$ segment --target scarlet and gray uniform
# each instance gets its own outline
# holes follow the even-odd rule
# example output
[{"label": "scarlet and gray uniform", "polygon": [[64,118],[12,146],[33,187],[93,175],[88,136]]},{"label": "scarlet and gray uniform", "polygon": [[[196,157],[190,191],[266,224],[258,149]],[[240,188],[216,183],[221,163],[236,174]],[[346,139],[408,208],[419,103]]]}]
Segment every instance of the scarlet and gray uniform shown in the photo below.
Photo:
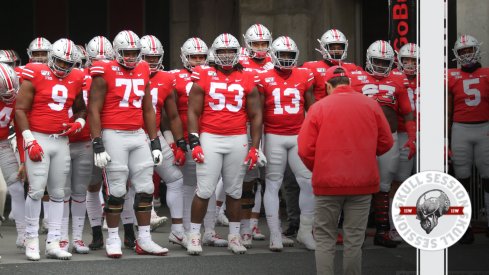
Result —
[{"label": "scarlet and gray uniform", "polygon": [[472,166],[474,162],[483,180],[489,178],[489,140],[488,136],[489,130],[489,68],[479,68],[470,73],[459,69],[450,69],[448,72],[448,89],[453,98],[453,122],[451,130],[451,145],[453,166],[456,177],[460,179],[466,179],[471,176]]},{"label": "scarlet and gray uniform", "polygon": [[278,220],[278,213],[279,207],[278,192],[282,183],[287,162],[288,163],[301,189],[299,197],[299,204],[302,215],[313,216],[314,212],[314,197],[312,193],[311,173],[299,158],[297,144],[297,137],[305,116],[305,93],[313,84],[314,77],[311,71],[305,68],[293,68],[291,74],[286,78],[275,69],[264,71],[259,73],[260,80],[259,85],[264,101],[264,113],[263,117],[265,137],[265,155],[267,159],[266,174],[266,186],[264,198],[267,219],[271,232],[280,233],[279,228],[274,228],[270,225],[279,225],[272,220]]},{"label": "scarlet and gray uniform", "polygon": [[71,107],[77,94],[82,91],[84,84],[84,73],[79,70],[72,70],[65,78],[59,78],[52,74],[51,70],[47,65],[39,63],[29,63],[24,68],[22,74],[24,80],[29,80],[34,87],[35,91],[34,97],[30,113],[28,117],[30,129],[33,135],[43,150],[44,154],[42,161],[38,162],[34,162],[28,157],[26,157],[26,167],[29,180],[29,186],[28,195],[34,200],[39,200],[43,196],[46,186],[52,201],[61,201],[64,199],[66,182],[70,168],[70,153],[68,137],[56,136],[64,131],[63,123],[69,123],[69,116],[68,111]]},{"label": "scarlet and gray uniform", "polygon": [[[183,215],[183,199],[182,194],[183,176],[181,171],[178,167],[174,165],[174,156],[170,147],[164,138],[159,134],[160,143],[161,143],[163,159],[161,164],[155,167],[155,170],[167,185],[167,202],[173,219],[180,219]],[[163,71],[157,71],[150,79],[150,89],[152,97],[153,106],[156,112],[156,125],[158,130],[160,128],[161,116],[161,111],[167,98],[174,90],[176,83],[174,75],[172,73]]]},{"label": "scarlet and gray uniform", "polygon": [[[403,182],[413,174],[413,170],[415,162],[415,158],[408,159],[409,151],[401,148],[400,147],[399,167],[396,175],[395,180],[399,182]],[[418,89],[416,76],[412,78],[407,78],[408,82],[407,93],[413,114],[416,114],[416,103],[418,99]],[[406,131],[405,122],[404,117],[398,112],[398,144],[403,145],[408,141],[408,135]],[[393,72],[399,72],[396,68]],[[416,118],[420,116],[415,115]]]},{"label": "scarlet and gray uniform", "polygon": [[195,68],[192,74],[192,79],[205,91],[203,111],[200,120],[200,129],[201,133],[200,140],[205,157],[205,162],[197,165],[197,196],[205,199],[210,198],[215,191],[219,177],[222,173],[225,194],[235,199],[241,199],[243,181],[247,166],[243,163],[248,151],[248,144],[246,124],[247,117],[246,108],[246,97],[253,89],[258,81],[258,77],[254,72],[246,71],[234,71],[227,76],[214,68],[201,66]]},{"label": "scarlet and gray uniform", "polygon": [[90,69],[92,79],[99,76],[104,78],[107,86],[105,99],[101,115],[102,137],[106,151],[110,155],[111,160],[105,169],[105,177],[108,195],[121,198],[126,194],[126,186],[128,178],[137,193],[153,194],[154,190],[152,179],[153,171],[153,163],[147,137],[142,127],[143,123],[142,102],[146,87],[149,82],[149,65],[142,60],[133,70],[128,70],[115,61],[96,61]]},{"label": "scarlet and gray uniform", "polygon": [[[393,110],[397,114],[404,116],[413,111],[408,96],[406,88],[408,84],[408,81],[404,75],[397,71],[393,71],[386,77],[378,78],[365,74],[364,73],[362,83],[357,84],[361,87],[363,94],[375,99],[383,108],[387,107]],[[394,141],[393,147],[386,153],[378,157],[379,170],[380,176],[380,192],[389,192],[390,190],[391,184],[399,168],[399,144],[397,131],[393,131],[392,133]],[[397,122],[397,115],[395,119]]]}]

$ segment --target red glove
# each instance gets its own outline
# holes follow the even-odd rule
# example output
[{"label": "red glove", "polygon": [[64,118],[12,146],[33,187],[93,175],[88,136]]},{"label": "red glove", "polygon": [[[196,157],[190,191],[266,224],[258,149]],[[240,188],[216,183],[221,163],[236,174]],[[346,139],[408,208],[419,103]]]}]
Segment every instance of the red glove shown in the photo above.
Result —
[{"label": "red glove", "polygon": [[200,145],[196,145],[192,150],[192,156],[193,160],[197,163],[203,163],[204,161],[204,154],[201,146]]},{"label": "red glove", "polygon": [[33,140],[27,144],[26,148],[28,151],[29,158],[33,161],[36,162],[42,161],[43,154],[43,150],[41,146],[37,143],[37,140]]},{"label": "red glove", "polygon": [[24,130],[22,133],[23,138],[25,143],[25,148],[28,152],[29,157],[32,161],[37,162],[42,161],[43,155],[43,150],[42,148],[32,134],[30,130]]},{"label": "red glove", "polygon": [[174,152],[174,158],[175,156],[174,164],[178,166],[183,166],[185,162],[186,158],[185,153],[182,149],[177,147]]},{"label": "red glove", "polygon": [[258,160],[258,150],[254,147],[250,147],[247,157],[245,159],[244,164],[249,166],[248,170],[251,170],[256,167]]},{"label": "red glove", "polygon": [[408,137],[408,141],[404,144],[403,148],[407,148],[409,149],[409,153],[408,157],[409,161],[416,153],[416,126],[415,121],[406,121],[405,124],[406,130]]},{"label": "red glove", "polygon": [[63,127],[65,127],[65,131],[59,135],[62,136],[67,136],[78,133],[81,131],[85,124],[85,120],[82,118],[77,118],[74,123],[63,123]]}]

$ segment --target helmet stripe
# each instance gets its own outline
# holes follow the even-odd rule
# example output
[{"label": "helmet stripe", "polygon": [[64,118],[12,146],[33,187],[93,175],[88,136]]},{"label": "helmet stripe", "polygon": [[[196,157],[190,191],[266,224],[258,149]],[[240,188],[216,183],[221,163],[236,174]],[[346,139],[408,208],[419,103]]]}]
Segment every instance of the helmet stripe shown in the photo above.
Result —
[{"label": "helmet stripe", "polygon": [[256,26],[257,26],[258,35],[260,36],[260,39],[263,39],[263,32],[261,26],[261,24],[257,24]]},{"label": "helmet stripe", "polygon": [[414,44],[411,43],[410,46],[410,52],[412,56],[414,53]]},{"label": "helmet stripe", "polygon": [[9,51],[8,50],[4,50],[5,53],[7,58],[10,60],[12,58]]},{"label": "helmet stripe", "polygon": [[11,78],[10,78],[8,73],[2,64],[1,66],[0,64],[0,69],[3,76],[6,82],[8,90],[12,90],[13,88],[13,84]]},{"label": "helmet stripe", "polygon": [[229,40],[227,32],[226,34],[225,32],[223,37],[225,45],[226,46],[230,45],[229,44]]},{"label": "helmet stripe", "polygon": [[339,35],[336,29],[332,29],[334,39],[337,41],[339,40]]},{"label": "helmet stripe", "polygon": [[288,49],[289,49],[290,51],[291,47],[290,41],[288,36],[285,36],[285,43]]},{"label": "helmet stripe", "polygon": [[383,41],[381,41],[381,49],[382,57],[386,56],[385,55],[386,47],[385,49],[386,45],[385,47],[385,42]]},{"label": "helmet stripe", "polygon": [[156,45],[155,41],[154,36],[150,35],[149,38],[150,38],[151,46],[151,50],[154,52],[156,52]]},{"label": "helmet stripe", "polygon": [[72,49],[71,41],[68,40],[67,43],[68,41],[67,49],[65,53],[65,57],[68,61],[70,58],[70,56]]},{"label": "helmet stripe", "polygon": [[102,36],[97,37],[99,38],[99,53],[100,57],[102,55],[104,55],[104,41]]},{"label": "helmet stripe", "polygon": [[131,32],[130,31],[126,31],[127,34],[129,39],[130,46],[133,46],[135,42],[134,43],[134,39]]},{"label": "helmet stripe", "polygon": [[37,39],[38,48],[42,48],[41,47],[42,42],[41,44],[42,40],[42,39],[43,38],[39,37]]},{"label": "helmet stripe", "polygon": [[198,51],[200,52],[201,51],[201,47],[199,39],[194,37],[193,39],[197,50]]}]

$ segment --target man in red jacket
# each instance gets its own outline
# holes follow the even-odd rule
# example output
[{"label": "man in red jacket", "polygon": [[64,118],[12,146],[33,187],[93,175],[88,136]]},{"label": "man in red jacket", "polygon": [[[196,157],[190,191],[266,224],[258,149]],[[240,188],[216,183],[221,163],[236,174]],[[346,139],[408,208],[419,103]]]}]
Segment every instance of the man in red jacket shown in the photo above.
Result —
[{"label": "man in red jacket", "polygon": [[315,253],[317,270],[318,274],[334,274],[334,261],[337,232],[337,222],[342,210],[344,211],[343,231],[344,235],[343,269],[345,274],[361,274],[361,261],[362,255],[361,248],[364,238],[372,195],[379,191],[379,175],[376,157],[385,153],[393,146],[393,140],[388,123],[380,107],[377,102],[355,91],[351,86],[348,71],[338,66],[333,66],[327,70],[325,78],[328,96],[311,107],[298,136],[298,153],[304,163],[312,172],[312,184],[316,202],[315,211],[315,234],[317,245]]}]

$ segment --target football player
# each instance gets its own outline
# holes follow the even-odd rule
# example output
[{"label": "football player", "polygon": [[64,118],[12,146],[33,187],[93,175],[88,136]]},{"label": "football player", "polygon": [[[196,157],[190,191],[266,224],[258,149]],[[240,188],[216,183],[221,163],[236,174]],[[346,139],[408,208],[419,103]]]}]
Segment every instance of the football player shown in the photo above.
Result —
[{"label": "football player", "polygon": [[51,43],[45,38],[41,37],[37,37],[30,43],[27,49],[27,53],[29,57],[29,62],[42,63],[47,63],[48,61],[48,53],[51,51],[52,47]]},{"label": "football player", "polygon": [[270,240],[270,250],[275,251],[281,251],[283,247],[282,235],[279,217],[279,199],[278,195],[283,179],[286,164],[288,163],[300,187],[299,205],[301,210],[300,223],[297,240],[305,245],[307,249],[315,250],[315,242],[312,232],[314,217],[314,197],[312,193],[311,173],[302,162],[297,152],[297,136],[305,116],[305,111],[314,103],[313,84],[314,76],[308,68],[296,68],[299,54],[299,50],[295,42],[289,36],[281,36],[273,41],[271,48],[271,55],[274,69],[259,73],[260,81],[260,90],[264,108],[265,153],[268,160],[266,170],[266,187],[264,197],[264,203],[271,235]]},{"label": "football player", "polygon": [[164,52],[161,42],[154,35],[146,35],[141,38],[141,47],[142,59],[148,63],[151,71],[150,78],[150,90],[152,98],[153,107],[156,112],[156,128],[160,130],[162,117],[162,112],[165,112],[169,120],[171,131],[165,132],[165,135],[177,139],[175,148],[172,150],[169,145],[160,133],[159,138],[162,148],[163,159],[161,164],[155,167],[155,171],[163,180],[167,185],[166,200],[167,204],[170,210],[172,220],[171,231],[169,238],[170,242],[184,246],[185,242],[185,234],[183,224],[183,174],[177,166],[183,166],[185,162],[185,153],[187,149],[187,144],[183,136],[182,124],[178,112],[176,104],[174,91],[175,87],[175,78],[173,74],[162,70],[162,64]]},{"label": "football player", "polygon": [[[81,130],[85,123],[85,105],[81,91],[84,84],[84,75],[82,71],[73,69],[78,58],[78,53],[74,43],[68,39],[63,38],[54,43],[48,57],[48,64],[36,63],[28,63],[22,72],[23,80],[16,103],[16,125],[22,133],[27,154],[26,161],[26,167],[29,180],[29,189],[25,204],[26,230],[26,255],[29,260],[40,260],[38,235],[41,201],[46,185],[49,193],[50,201],[48,220],[49,225],[46,243],[46,254],[47,258],[64,259],[70,259],[72,255],[60,248],[61,228],[66,181],[70,168],[70,156],[68,136]],[[68,111],[73,105],[73,113],[80,116],[74,122],[69,122]]]},{"label": "football player", "polygon": [[[365,80],[359,86],[364,95],[366,95],[377,101],[380,105],[389,123],[394,141],[394,145],[388,152],[378,158],[380,178],[380,192],[373,195],[373,205],[377,229],[374,240],[374,244],[386,247],[392,248],[397,246],[398,242],[394,241],[390,233],[389,208],[390,203],[389,194],[391,188],[391,184],[397,172],[399,165],[399,150],[406,150],[407,157],[410,161],[416,152],[416,125],[413,110],[407,92],[408,81],[402,72],[396,71],[391,71],[395,58],[393,49],[388,42],[381,40],[377,40],[368,47],[366,55],[366,70],[367,74]],[[408,137],[407,141],[400,148],[399,145],[397,132],[398,130],[398,115],[403,116],[405,129]]]},{"label": "football player", "polygon": [[[187,129],[188,123],[188,101],[190,90],[193,84],[191,78],[192,71],[196,66],[205,65],[206,63],[209,50],[205,42],[201,39],[197,37],[193,37],[186,40],[181,48],[181,58],[184,68],[171,71],[175,76],[175,88],[177,95],[177,104],[179,115],[181,119],[184,132],[184,138],[188,142],[188,133]],[[182,168],[183,178],[183,199],[184,203],[183,220],[185,231],[189,233],[190,227],[191,204],[197,187],[196,168],[196,164],[192,157],[191,150],[186,150],[186,162]],[[210,198],[205,216],[203,221],[204,229],[204,235],[201,242],[205,245],[214,246],[227,246],[228,242],[220,237],[215,231],[216,196],[215,192]],[[170,139],[169,143],[172,143]]]},{"label": "football player", "polygon": [[[133,31],[120,31],[114,39],[113,44],[116,60],[112,61],[95,61],[90,69],[92,80],[89,101],[89,119],[93,144],[95,165],[101,168],[105,168],[104,173],[107,186],[108,198],[105,207],[106,218],[108,227],[108,237],[106,241],[106,247],[107,257],[118,258],[122,257],[121,242],[118,232],[118,227],[126,193],[128,178],[135,191],[134,207],[139,230],[135,248],[137,254],[166,255],[169,250],[160,246],[151,240],[150,223],[154,188],[152,180],[154,165],[159,165],[162,160],[161,147],[155,127],[156,123],[149,86],[150,71],[148,63],[141,60],[141,45],[139,37]],[[143,120],[151,143],[151,150],[148,146],[146,134],[142,128]]]},{"label": "football player", "polygon": [[[256,169],[256,164],[258,160],[258,148],[261,136],[262,118],[261,102],[256,85],[258,78],[254,72],[244,71],[238,63],[240,45],[236,38],[230,34],[224,33],[216,38],[212,45],[216,65],[212,67],[195,67],[192,74],[194,82],[190,91],[188,111],[188,136],[193,158],[197,163],[197,190],[192,203],[191,222],[187,248],[189,254],[198,254],[202,252],[200,231],[201,223],[207,208],[208,200],[215,191],[218,180],[221,173],[226,196],[226,208],[229,220],[228,248],[235,253],[246,253],[246,248],[241,244],[239,215],[241,206],[240,202],[243,186],[242,184],[246,169]],[[252,145],[249,149],[246,131],[246,124],[247,116],[250,120],[252,141]]]},{"label": "football player", "polygon": [[[486,211],[489,210],[489,141],[488,137],[489,129],[489,68],[481,67],[481,45],[476,38],[470,35],[464,34],[459,37],[455,43],[453,50],[457,63],[462,67],[448,70],[448,120],[453,165],[455,176],[463,185],[469,193],[473,192],[469,186],[474,163],[480,175],[484,192]],[[472,228],[470,226],[460,241],[465,244],[473,243],[474,239]],[[489,225],[485,235],[489,237]]]}]

